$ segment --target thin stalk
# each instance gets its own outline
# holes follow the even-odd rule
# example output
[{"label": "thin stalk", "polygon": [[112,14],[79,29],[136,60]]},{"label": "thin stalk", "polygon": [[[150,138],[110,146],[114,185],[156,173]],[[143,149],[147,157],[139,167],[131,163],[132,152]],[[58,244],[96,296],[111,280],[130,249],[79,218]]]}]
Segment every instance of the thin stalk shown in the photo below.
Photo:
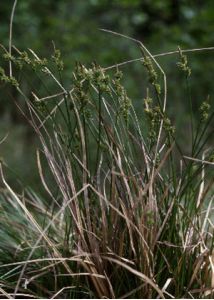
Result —
[{"label": "thin stalk", "polygon": [[98,128],[98,143],[97,148],[96,161],[96,165],[95,172],[97,172],[98,167],[99,163],[100,151],[101,143],[101,139],[102,123],[102,95],[100,89],[98,92],[98,123],[99,121]]}]

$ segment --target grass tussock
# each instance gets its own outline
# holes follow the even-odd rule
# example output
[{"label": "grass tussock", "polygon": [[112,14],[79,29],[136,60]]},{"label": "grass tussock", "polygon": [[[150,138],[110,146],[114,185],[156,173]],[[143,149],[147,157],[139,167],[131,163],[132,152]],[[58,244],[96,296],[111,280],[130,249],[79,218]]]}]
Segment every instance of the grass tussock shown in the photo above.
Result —
[{"label": "grass tussock", "polygon": [[[32,50],[23,52],[13,47],[12,55],[5,50],[3,56],[10,64],[10,76],[1,68],[0,75],[2,83],[12,84],[22,96],[25,103],[25,110],[20,102],[15,103],[34,130],[41,143],[41,149],[37,149],[37,162],[42,184],[47,196],[43,198],[29,188],[24,190],[22,194],[17,194],[5,179],[5,168],[1,163],[1,175],[3,186],[0,196],[0,229],[1,233],[0,248],[0,293],[2,297],[51,298],[195,298],[212,297],[214,285],[213,228],[212,212],[213,208],[213,149],[210,142],[214,132],[210,130],[213,119],[209,101],[204,101],[199,109],[201,116],[197,126],[190,117],[191,127],[190,152],[184,156],[182,148],[177,142],[175,129],[166,112],[167,96],[167,78],[162,68],[146,48],[140,43],[142,54],[142,66],[147,72],[149,81],[146,96],[137,112],[122,83],[122,72],[116,67],[115,73],[108,73],[103,68],[94,64],[88,68],[78,62],[69,82],[64,83],[64,66],[59,49],[55,49],[51,59],[42,59]],[[179,48],[180,61],[178,65],[188,84],[191,71],[186,57]],[[31,95],[24,93],[23,82],[31,87]],[[40,88],[35,88],[33,81],[40,82]]]}]

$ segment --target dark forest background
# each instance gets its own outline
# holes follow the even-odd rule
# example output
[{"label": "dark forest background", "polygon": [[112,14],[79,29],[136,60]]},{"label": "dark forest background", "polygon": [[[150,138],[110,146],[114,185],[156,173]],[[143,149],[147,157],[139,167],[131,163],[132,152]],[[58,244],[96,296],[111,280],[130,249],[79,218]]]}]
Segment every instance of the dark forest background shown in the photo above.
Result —
[{"label": "dark forest background", "polygon": [[[50,57],[53,51],[53,43],[61,50],[65,64],[64,81],[69,83],[75,63],[79,61],[87,65],[95,61],[104,68],[120,62],[141,57],[141,53],[138,47],[129,40],[106,33],[99,30],[101,28],[112,30],[135,38],[143,42],[152,54],[176,50],[179,45],[183,49],[201,48],[214,46],[214,4],[213,0],[186,1],[182,0],[79,0],[39,0],[19,0],[16,8],[13,27],[13,44],[20,50],[31,48],[42,57]],[[26,184],[36,188],[39,181],[39,177],[36,166],[36,159],[35,146],[37,146],[37,140],[28,123],[19,112],[13,101],[23,101],[17,93],[8,86],[0,84],[0,140],[8,134],[6,140],[0,144],[0,157],[9,167],[7,174],[9,181],[20,180]],[[179,139],[188,149],[188,137],[189,106],[185,81],[175,65],[179,59],[177,55],[162,57],[157,59],[167,74],[169,91],[168,104],[168,111],[176,126]],[[204,51],[187,54],[192,70],[192,75],[190,80],[194,117],[198,119],[198,110],[200,103],[209,97],[212,104],[214,87],[213,82],[213,51]],[[141,109],[143,99],[146,93],[147,78],[140,62],[127,65],[120,69],[125,73],[124,81],[128,94],[137,108]],[[13,1],[9,0],[0,2],[0,43],[8,48],[10,18]],[[32,85],[39,90],[39,81],[30,81],[27,77],[23,82],[26,93],[31,94]],[[1,65],[7,68],[6,62],[1,58]]]}]

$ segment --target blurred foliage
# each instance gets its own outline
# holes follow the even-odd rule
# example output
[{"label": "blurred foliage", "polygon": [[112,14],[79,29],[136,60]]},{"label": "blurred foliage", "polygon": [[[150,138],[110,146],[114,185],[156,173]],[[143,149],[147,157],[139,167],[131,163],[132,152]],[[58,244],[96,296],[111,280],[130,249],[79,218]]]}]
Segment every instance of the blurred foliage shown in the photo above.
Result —
[{"label": "blurred foliage", "polygon": [[[53,43],[62,50],[66,71],[63,80],[69,83],[72,77],[72,69],[78,60],[87,65],[94,61],[103,66],[109,66],[119,62],[140,57],[141,53],[136,45],[129,40],[108,34],[98,30],[101,28],[110,29],[141,40],[153,54],[176,50],[178,45],[183,49],[213,46],[214,38],[213,24],[214,16],[214,0],[201,1],[171,0],[87,0],[60,0],[56,1],[48,0],[19,0],[16,8],[13,26],[13,44],[20,50],[31,48],[42,57],[49,56],[53,53]],[[19,112],[13,100],[20,101],[17,94],[0,84],[1,99],[0,103],[1,119],[0,139],[8,132],[11,132],[5,142],[0,145],[0,154],[15,171],[23,169],[23,180],[28,179],[28,183],[37,182],[38,176],[26,162],[35,161],[35,154],[29,148],[29,138],[31,147],[35,142],[32,138],[33,134],[26,121]],[[169,89],[168,109],[184,137],[184,143],[188,141],[188,137],[185,138],[188,119],[188,105],[187,96],[188,90],[176,66],[179,57],[175,55],[164,57],[158,59],[170,80],[168,81]],[[212,104],[213,90],[212,77],[213,51],[206,51],[198,53],[192,53],[188,55],[193,74],[190,79],[193,108],[196,117],[198,116],[199,104],[210,95]],[[146,95],[145,87],[146,83],[146,76],[140,63],[135,63],[124,66],[124,71],[127,75],[124,80],[130,97],[136,102],[136,106],[142,107],[142,100]],[[13,1],[1,1],[0,11],[1,27],[0,25],[1,44],[8,48],[9,27],[10,17]],[[26,82],[28,78],[24,78],[23,83],[30,96],[31,88]],[[34,83],[38,89],[39,81]],[[5,66],[6,62],[2,60],[1,64]],[[20,150],[10,150],[14,147]]]}]

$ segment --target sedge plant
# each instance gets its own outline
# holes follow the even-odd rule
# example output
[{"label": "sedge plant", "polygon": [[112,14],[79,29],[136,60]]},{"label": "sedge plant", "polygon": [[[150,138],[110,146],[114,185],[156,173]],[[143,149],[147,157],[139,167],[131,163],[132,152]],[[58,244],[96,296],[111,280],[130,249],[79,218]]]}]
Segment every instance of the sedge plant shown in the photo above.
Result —
[{"label": "sedge plant", "polygon": [[[136,112],[134,103],[123,85],[123,73],[116,65],[114,74],[94,63],[89,68],[78,62],[68,82],[64,83],[64,64],[59,50],[54,48],[54,54],[49,58],[41,58],[33,50],[21,51],[14,47],[10,53],[4,48],[3,58],[10,63],[10,75],[1,67],[0,72],[1,82],[12,85],[21,95],[25,106],[18,102],[14,103],[34,130],[41,146],[36,150],[38,169],[42,185],[46,192],[46,196],[40,196],[38,192],[26,187],[20,195],[8,183],[5,176],[6,168],[2,161],[1,168],[2,187],[0,197],[0,228],[1,232],[0,249],[0,293],[2,297],[51,298],[195,298],[212,297],[214,285],[213,223],[211,216],[213,208],[213,146],[210,142],[214,132],[210,129],[213,121],[213,114],[209,101],[204,101],[199,109],[201,117],[197,126],[192,122],[191,152],[186,156],[177,141],[175,128],[167,114],[167,78],[161,66],[144,45],[138,42],[143,57],[139,62],[148,74],[148,87],[141,105],[141,111]],[[188,84],[191,74],[187,58],[179,48],[179,68]],[[28,83],[31,95],[24,93],[23,81]],[[33,85],[34,79],[41,83],[38,89]]]}]

